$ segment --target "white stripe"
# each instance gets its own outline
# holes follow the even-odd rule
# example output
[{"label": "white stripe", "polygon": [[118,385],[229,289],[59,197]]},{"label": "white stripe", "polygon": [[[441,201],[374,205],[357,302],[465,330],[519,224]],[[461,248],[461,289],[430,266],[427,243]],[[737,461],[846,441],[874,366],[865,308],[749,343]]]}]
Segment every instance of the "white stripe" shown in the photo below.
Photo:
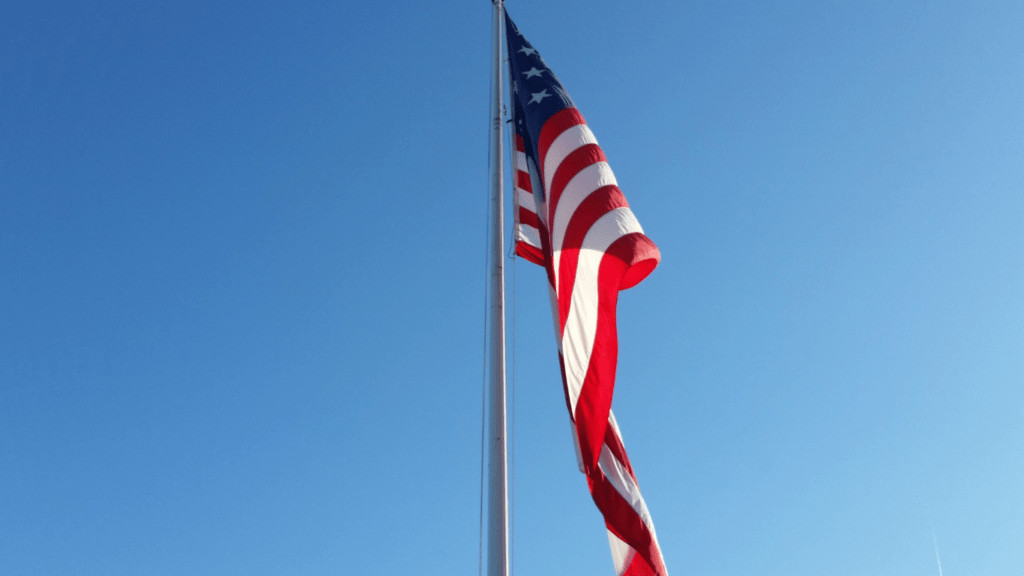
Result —
[{"label": "white stripe", "polygon": [[539,235],[539,230],[535,227],[524,224],[519,224],[517,231],[517,240],[524,242],[539,249],[541,248],[541,243]]},{"label": "white stripe", "polygon": [[621,576],[629,565],[635,554],[635,550],[616,536],[610,531],[607,532],[616,576]]},{"label": "white stripe", "polygon": [[545,182],[545,190],[549,190],[556,169],[570,153],[587,144],[597,144],[596,138],[585,123],[569,127],[553,141],[546,154],[545,158],[541,160],[544,168],[543,174]]},{"label": "white stripe", "polygon": [[555,177],[555,171],[565,158],[575,150],[590,143],[597,143],[597,139],[585,123],[568,127],[551,142],[551,147],[548,148],[548,155],[541,160],[544,164],[544,190],[551,190],[551,179]]},{"label": "white stripe", "polygon": [[516,198],[517,206],[522,207],[536,214],[536,204],[532,193],[516,186]]},{"label": "white stripe", "polygon": [[524,172],[528,171],[527,162],[527,157],[525,153],[517,150],[515,158],[516,169]]},{"label": "white stripe", "polygon": [[612,454],[607,445],[603,443],[599,463],[599,467],[615,489],[630,505],[653,535],[655,530],[650,515],[639,489],[632,477],[619,460]]},{"label": "white stripe", "polygon": [[626,234],[642,231],[636,219],[628,208],[618,208],[605,214],[594,223],[585,237],[580,250],[566,324],[561,339],[571,414],[575,415],[576,405],[589,364],[594,342],[598,317],[598,273],[601,261],[607,248],[616,240]]},{"label": "white stripe", "polygon": [[614,432],[616,437],[620,440],[618,442],[624,446],[624,440],[620,430],[617,424],[617,420],[615,419],[613,411],[610,408],[608,423],[612,428]]},{"label": "white stripe", "polygon": [[556,206],[552,221],[551,233],[552,237],[552,247],[557,250],[554,255],[553,262],[557,282],[561,249],[569,222],[579,206],[591,193],[604,186],[617,184],[615,177],[609,166],[606,162],[599,162],[585,168],[572,178],[565,188]]},{"label": "white stripe", "polygon": [[[602,454],[599,460],[599,466],[615,487],[617,491],[629,502],[648,528],[655,546],[658,547],[656,532],[646,504],[641,495],[638,487],[632,477],[620,462],[609,451],[605,443],[602,447]],[[624,476],[626,480],[622,484],[621,490],[607,470],[613,466],[605,466],[604,458],[607,451],[609,459],[622,470],[616,473],[620,476]],[[624,450],[624,442],[614,414],[610,409],[608,423]],[[642,512],[637,509],[637,505],[624,493],[631,494],[635,491]],[[613,559],[616,559],[616,547],[612,542],[612,551]],[[623,569],[629,565],[628,560],[632,560],[632,555],[629,555]],[[625,543],[619,540],[623,546],[629,546]],[[636,554],[630,546],[629,550]]]}]

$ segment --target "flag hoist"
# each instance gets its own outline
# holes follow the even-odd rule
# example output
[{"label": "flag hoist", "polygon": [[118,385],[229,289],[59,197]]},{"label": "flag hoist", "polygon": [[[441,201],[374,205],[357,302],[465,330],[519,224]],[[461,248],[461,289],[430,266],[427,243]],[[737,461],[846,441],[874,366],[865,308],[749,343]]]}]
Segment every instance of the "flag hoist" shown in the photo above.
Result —
[{"label": "flag hoist", "polygon": [[564,392],[581,471],[586,475],[589,490],[606,523],[616,576],[667,575],[651,518],[641,494],[611,407],[617,360],[616,306],[619,291],[635,286],[658,265],[660,254],[631,211],[596,140],[562,84],[496,1],[494,5],[494,65],[491,149],[492,201],[491,341],[488,575],[504,576],[508,569],[507,503],[498,500],[508,494],[505,466],[504,318],[499,318],[503,304],[502,238],[501,75],[501,36],[505,31],[515,146],[513,173],[516,254],[546,269]]}]

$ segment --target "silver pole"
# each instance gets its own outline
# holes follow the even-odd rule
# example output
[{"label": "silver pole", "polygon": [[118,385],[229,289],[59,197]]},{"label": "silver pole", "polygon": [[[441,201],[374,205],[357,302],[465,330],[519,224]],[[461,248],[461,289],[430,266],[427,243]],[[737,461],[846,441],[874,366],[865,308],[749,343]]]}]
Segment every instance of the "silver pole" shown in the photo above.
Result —
[{"label": "silver pole", "polygon": [[488,443],[489,447],[488,534],[488,576],[509,576],[508,504],[507,499],[508,489],[506,443],[506,409],[504,289],[504,275],[503,164],[501,102],[502,83],[501,78],[501,51],[503,0],[492,0],[494,7],[491,154],[491,225],[492,243],[490,278],[490,322],[491,330],[489,403],[490,409]]}]

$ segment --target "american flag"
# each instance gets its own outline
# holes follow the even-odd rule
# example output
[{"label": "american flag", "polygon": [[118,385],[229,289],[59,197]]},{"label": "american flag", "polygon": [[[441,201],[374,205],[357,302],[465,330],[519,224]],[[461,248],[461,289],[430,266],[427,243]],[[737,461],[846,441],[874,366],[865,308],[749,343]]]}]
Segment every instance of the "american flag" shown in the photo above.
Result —
[{"label": "american flag", "polygon": [[640,491],[611,408],[617,359],[616,305],[619,291],[635,286],[651,272],[660,260],[660,253],[635,219],[595,138],[560,82],[506,14],[506,30],[515,132],[515,253],[547,269],[566,402],[573,425],[580,470],[586,474],[592,497],[604,517],[617,576],[667,575],[652,521]]}]

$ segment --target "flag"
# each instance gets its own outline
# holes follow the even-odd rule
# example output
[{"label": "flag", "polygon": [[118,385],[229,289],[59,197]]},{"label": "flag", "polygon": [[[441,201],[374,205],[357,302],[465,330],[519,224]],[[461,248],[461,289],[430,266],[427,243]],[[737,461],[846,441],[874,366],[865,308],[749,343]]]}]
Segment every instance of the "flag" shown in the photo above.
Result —
[{"label": "flag", "polygon": [[634,217],[596,140],[561,83],[506,13],[505,20],[515,138],[515,250],[518,255],[545,267],[548,279],[565,396],[576,442],[578,462],[586,477],[592,498],[604,517],[617,576],[667,575],[651,518],[642,497],[611,408],[617,359],[616,306],[619,292],[642,281],[660,261],[660,253]]}]

